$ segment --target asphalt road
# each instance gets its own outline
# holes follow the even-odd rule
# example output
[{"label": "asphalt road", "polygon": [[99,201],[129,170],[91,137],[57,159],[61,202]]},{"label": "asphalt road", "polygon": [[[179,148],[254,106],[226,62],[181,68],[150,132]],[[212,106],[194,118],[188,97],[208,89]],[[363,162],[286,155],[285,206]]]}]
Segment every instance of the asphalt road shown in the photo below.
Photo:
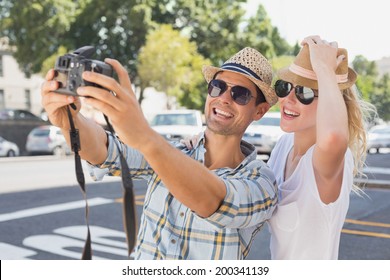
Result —
[{"label": "asphalt road", "polygon": [[[0,259],[79,259],[86,234],[84,200],[74,176],[73,158],[34,157],[7,160],[0,159]],[[352,194],[350,208],[341,238],[339,259],[368,260],[383,260],[390,259],[390,193],[390,188],[385,187],[380,189],[374,188],[366,188],[363,198]],[[122,192],[119,178],[106,178],[103,183],[93,182],[86,173],[91,231],[95,259],[127,259],[125,237],[123,232],[121,200]],[[249,259],[269,259],[269,234],[266,227],[256,236]],[[369,155],[370,169],[382,172],[370,175],[390,177],[382,163],[390,163],[390,154]],[[135,183],[137,211],[139,216],[142,211],[142,206],[146,185],[142,180]]]}]

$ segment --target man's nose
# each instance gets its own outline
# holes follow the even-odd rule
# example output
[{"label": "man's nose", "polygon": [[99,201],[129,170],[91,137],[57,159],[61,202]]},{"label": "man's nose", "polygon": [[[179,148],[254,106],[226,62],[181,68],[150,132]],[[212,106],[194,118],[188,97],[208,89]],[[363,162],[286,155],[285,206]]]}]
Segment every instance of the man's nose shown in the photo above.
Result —
[{"label": "man's nose", "polygon": [[227,88],[219,97],[222,101],[227,103],[231,103],[233,100],[231,92],[231,88],[229,85]]}]

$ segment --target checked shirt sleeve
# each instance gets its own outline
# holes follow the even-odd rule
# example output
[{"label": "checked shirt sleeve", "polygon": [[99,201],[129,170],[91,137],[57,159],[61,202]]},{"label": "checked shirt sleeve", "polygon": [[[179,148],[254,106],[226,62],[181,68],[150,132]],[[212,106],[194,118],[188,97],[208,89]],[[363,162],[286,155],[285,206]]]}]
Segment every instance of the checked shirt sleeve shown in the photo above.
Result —
[{"label": "checked shirt sleeve", "polygon": [[275,208],[277,200],[277,188],[274,176],[270,168],[260,161],[253,161],[253,162],[233,175],[228,175],[222,178],[225,184],[227,193],[223,202],[219,208],[214,214],[207,218],[210,222],[219,227],[234,228],[247,228],[264,222],[270,218]]},{"label": "checked shirt sleeve", "polygon": [[112,176],[121,176],[121,167],[119,154],[118,149],[118,145],[126,160],[130,170],[131,175],[135,179],[145,179],[147,175],[149,175],[153,172],[149,165],[146,161],[141,153],[136,150],[129,147],[121,142],[118,138],[114,136],[110,133],[106,131],[108,138],[108,155],[104,163],[100,165],[96,165],[88,164],[89,172],[91,177],[96,181],[102,180],[105,175]]}]

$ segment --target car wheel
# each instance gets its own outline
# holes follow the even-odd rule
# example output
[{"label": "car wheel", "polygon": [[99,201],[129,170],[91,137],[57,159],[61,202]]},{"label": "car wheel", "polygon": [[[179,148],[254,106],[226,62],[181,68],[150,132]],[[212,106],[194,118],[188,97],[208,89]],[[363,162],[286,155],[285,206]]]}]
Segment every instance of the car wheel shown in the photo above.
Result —
[{"label": "car wheel", "polygon": [[16,155],[15,151],[11,150],[10,149],[7,153],[7,157],[15,157]]}]

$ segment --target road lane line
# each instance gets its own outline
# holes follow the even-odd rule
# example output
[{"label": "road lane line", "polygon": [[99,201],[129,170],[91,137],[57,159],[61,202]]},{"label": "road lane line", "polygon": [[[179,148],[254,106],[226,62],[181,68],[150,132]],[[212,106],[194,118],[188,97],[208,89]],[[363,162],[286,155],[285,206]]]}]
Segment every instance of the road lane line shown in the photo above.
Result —
[{"label": "road lane line", "polygon": [[343,229],[342,232],[343,233],[355,235],[359,235],[375,237],[386,238],[390,238],[390,234],[379,233],[371,232],[361,231],[355,230]]},{"label": "road lane line", "polygon": [[362,169],[364,170],[362,171],[366,174],[368,173],[373,174],[371,173],[379,174],[383,174],[390,175],[390,168],[374,167],[366,167]]},{"label": "road lane line", "polygon": [[348,223],[362,225],[372,226],[381,227],[390,228],[390,224],[384,223],[373,222],[367,221],[362,221],[350,219],[346,219],[345,222]]},{"label": "road lane line", "polygon": [[[77,201],[45,206],[33,208],[12,212],[10,213],[0,214],[0,222],[8,221],[12,220],[25,218],[35,216],[70,210],[77,209],[85,207],[85,200],[81,200]],[[95,206],[113,203],[114,201],[113,199],[109,199],[99,197],[95,198],[88,199],[88,206]]]}]

